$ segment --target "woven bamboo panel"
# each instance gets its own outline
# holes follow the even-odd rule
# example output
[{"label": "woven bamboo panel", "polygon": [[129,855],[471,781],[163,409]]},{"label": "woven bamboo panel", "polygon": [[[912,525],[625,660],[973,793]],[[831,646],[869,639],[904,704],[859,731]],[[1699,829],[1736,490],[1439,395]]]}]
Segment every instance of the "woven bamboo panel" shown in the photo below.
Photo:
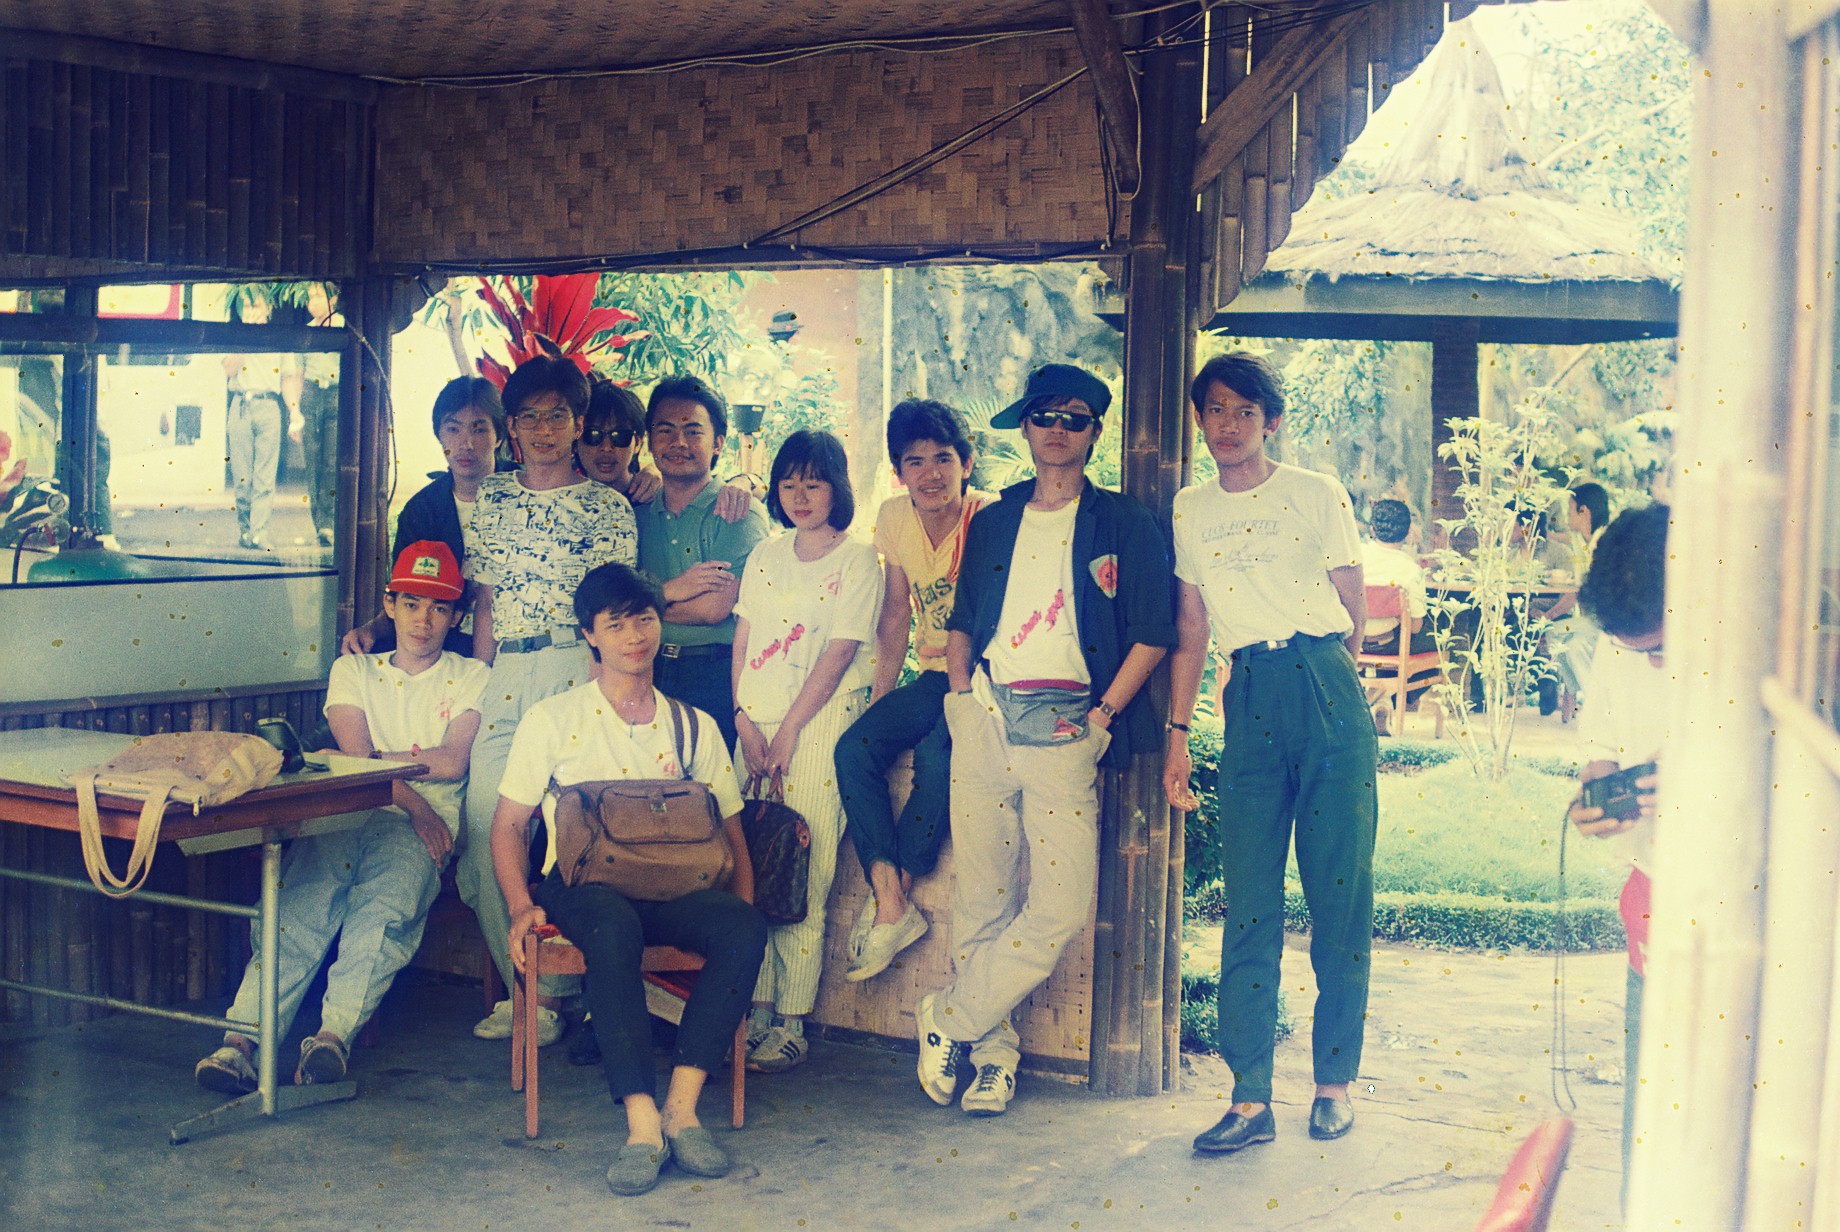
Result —
[{"label": "woven bamboo panel", "polygon": [[[536,84],[485,91],[402,89],[387,92],[379,110],[377,254],[387,264],[650,254],[741,245],[903,164],[1081,66],[1072,40],[1055,38],[934,56],[833,54],[779,69],[707,71]],[[1097,241],[1107,232],[1093,95],[1083,79],[909,182],[792,237],[800,245],[850,247]]]},{"label": "woven bamboo panel", "polygon": [[359,272],[367,179],[361,172],[365,146],[348,142],[347,128],[355,122],[361,135],[369,123],[370,106],[104,67],[16,57],[0,58],[0,136],[4,137],[5,177],[0,182],[0,273],[21,277],[168,270],[327,278]]},{"label": "woven bamboo panel", "polygon": [[[955,879],[952,848],[949,841],[933,874],[917,882],[911,897],[932,925],[925,937],[902,952],[888,970],[868,982],[846,982],[848,932],[870,893],[854,848],[846,836],[839,854],[837,875],[828,907],[823,975],[813,1018],[822,1025],[910,1042],[915,1036],[914,1010],[921,996],[944,989],[952,981],[951,934],[952,902]],[[1084,1078],[1088,1059],[1092,1010],[1093,928],[1091,922],[1068,947],[1053,975],[1022,1003],[1011,1020],[1023,1041],[1025,1067]],[[904,802],[911,782],[911,763],[905,757],[889,775],[898,808]]]},{"label": "woven bamboo panel", "polygon": [[0,26],[100,37],[225,56],[365,75],[412,76],[531,71],[614,64],[650,64],[696,56],[814,45],[872,37],[898,37],[1066,25],[1060,0],[923,0],[898,4],[865,0],[652,0],[593,4],[539,5],[509,3],[435,4],[419,0],[184,0],[0,0]]},{"label": "woven bamboo panel", "polygon": [[[222,916],[0,879],[0,972],[10,979],[163,1005],[208,998],[229,998],[249,954],[247,924]],[[133,734],[206,729],[252,731],[258,718],[285,717],[302,733],[310,730],[322,707],[324,689],[314,687],[242,690],[212,696],[167,694],[64,703],[37,709],[17,704],[0,709],[0,731],[59,726]],[[168,844],[157,853],[148,889],[237,902],[255,902],[259,889],[259,869],[252,850],[230,851],[188,858]],[[80,878],[85,876],[78,837],[72,834],[0,822],[0,865]],[[0,1022],[58,1025],[87,1020],[106,1012],[86,1005],[10,992],[0,993]],[[127,844],[105,841],[116,868],[124,863]]]}]

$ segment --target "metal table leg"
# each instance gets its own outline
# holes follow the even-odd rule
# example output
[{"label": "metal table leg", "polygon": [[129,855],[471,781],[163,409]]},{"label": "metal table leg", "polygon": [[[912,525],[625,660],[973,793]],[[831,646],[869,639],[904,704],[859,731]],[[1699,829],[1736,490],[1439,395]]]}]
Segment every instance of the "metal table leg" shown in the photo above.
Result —
[{"label": "metal table leg", "polygon": [[211,1111],[176,1123],[170,1132],[173,1145],[188,1141],[193,1134],[257,1116],[275,1117],[280,1112],[356,1097],[355,1081],[280,1088],[278,1082],[278,963],[279,941],[278,902],[282,841],[270,838],[263,842],[259,926],[258,1090],[254,1093],[240,1097]]}]

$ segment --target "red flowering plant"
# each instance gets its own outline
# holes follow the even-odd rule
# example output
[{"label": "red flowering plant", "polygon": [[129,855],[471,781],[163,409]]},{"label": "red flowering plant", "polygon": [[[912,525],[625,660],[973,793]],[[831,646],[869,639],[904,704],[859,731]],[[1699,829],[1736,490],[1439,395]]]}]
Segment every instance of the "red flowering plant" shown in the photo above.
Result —
[{"label": "red flowering plant", "polygon": [[507,333],[508,363],[487,354],[478,360],[478,371],[502,390],[511,371],[527,360],[543,355],[571,360],[586,374],[599,361],[617,362],[621,357],[616,353],[631,342],[651,336],[648,331],[617,332],[619,326],[639,319],[635,314],[616,307],[595,305],[598,274],[540,275],[533,279],[528,300],[510,277],[480,277],[480,295]]}]

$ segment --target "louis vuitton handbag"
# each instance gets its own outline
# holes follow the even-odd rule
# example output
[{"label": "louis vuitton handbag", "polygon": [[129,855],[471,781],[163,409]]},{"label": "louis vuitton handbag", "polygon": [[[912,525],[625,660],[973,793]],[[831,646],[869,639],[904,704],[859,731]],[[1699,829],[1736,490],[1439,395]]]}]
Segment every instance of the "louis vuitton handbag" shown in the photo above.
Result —
[{"label": "louis vuitton handbag", "polygon": [[758,776],[750,777],[744,793],[748,798],[741,815],[741,826],[748,846],[755,884],[754,906],[772,926],[800,923],[807,917],[811,837],[810,827],[800,813],[785,804],[780,776],[776,775],[766,784]]}]

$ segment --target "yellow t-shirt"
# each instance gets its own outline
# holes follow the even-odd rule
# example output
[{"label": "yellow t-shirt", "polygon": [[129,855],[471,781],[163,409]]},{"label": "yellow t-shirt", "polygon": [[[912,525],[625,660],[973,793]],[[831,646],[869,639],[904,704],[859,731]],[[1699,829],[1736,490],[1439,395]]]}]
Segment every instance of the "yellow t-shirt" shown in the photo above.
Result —
[{"label": "yellow t-shirt", "polygon": [[882,504],[875,521],[874,544],[887,562],[901,569],[907,578],[915,619],[915,642],[922,669],[945,671],[946,621],[953,607],[959,563],[970,518],[992,496],[974,489],[966,489],[964,509],[957,527],[936,545],[931,542],[907,493],[897,493]]}]

